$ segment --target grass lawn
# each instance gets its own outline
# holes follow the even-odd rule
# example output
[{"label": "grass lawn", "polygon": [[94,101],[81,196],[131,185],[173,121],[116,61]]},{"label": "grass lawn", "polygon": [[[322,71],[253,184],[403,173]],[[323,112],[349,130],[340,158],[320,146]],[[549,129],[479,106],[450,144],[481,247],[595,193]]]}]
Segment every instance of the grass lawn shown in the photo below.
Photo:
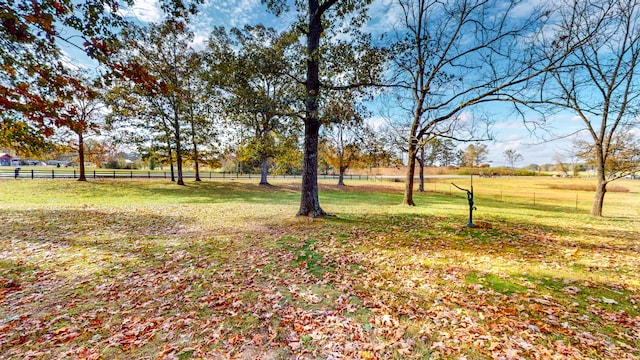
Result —
[{"label": "grass lawn", "polygon": [[[474,178],[478,228],[466,228],[468,209],[465,194],[450,186],[450,179],[429,179],[425,193],[415,193],[416,207],[401,207],[401,183],[352,181],[343,189],[321,180],[321,205],[334,216],[318,219],[295,217],[299,200],[299,181],[274,180],[274,187],[259,187],[256,180],[216,180],[177,186],[163,180],[101,180],[82,183],[70,180],[0,180],[0,359],[290,359],[528,359],[639,359],[640,349],[640,181],[619,181],[605,199],[604,218],[588,216],[592,194],[588,189],[593,180],[546,178]],[[452,180],[464,188],[469,186],[467,179]]]}]

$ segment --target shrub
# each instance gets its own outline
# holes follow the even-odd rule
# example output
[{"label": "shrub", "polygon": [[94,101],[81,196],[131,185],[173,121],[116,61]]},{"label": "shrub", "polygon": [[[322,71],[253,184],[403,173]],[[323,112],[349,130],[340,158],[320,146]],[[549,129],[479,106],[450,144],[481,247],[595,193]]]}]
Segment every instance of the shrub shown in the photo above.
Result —
[{"label": "shrub", "polygon": [[104,168],[111,169],[138,169],[139,167],[139,163],[137,162],[128,163],[123,160],[111,160],[103,165]]}]

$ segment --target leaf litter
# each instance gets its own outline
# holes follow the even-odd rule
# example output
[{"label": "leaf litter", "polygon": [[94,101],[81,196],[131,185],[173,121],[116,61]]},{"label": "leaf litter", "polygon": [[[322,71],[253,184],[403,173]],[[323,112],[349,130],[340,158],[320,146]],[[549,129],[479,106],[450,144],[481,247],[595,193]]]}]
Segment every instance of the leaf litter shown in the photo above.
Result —
[{"label": "leaf litter", "polygon": [[6,225],[0,244],[0,359],[78,358],[83,359],[139,358],[144,359],[288,359],[486,358],[491,359],[639,359],[640,321],[637,305],[640,298],[637,273],[623,271],[638,265],[632,249],[610,247],[592,249],[547,230],[505,223],[475,233],[452,225],[450,219],[409,215],[342,215],[351,221],[290,219],[291,207],[267,214],[227,205],[133,206],[116,210],[100,206],[37,207],[0,212],[0,221]]}]

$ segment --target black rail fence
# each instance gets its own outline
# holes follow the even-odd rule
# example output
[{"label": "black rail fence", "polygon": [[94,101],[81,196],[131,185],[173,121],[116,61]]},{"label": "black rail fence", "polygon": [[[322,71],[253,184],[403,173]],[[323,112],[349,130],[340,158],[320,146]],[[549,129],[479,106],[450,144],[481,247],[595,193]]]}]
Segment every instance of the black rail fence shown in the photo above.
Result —
[{"label": "black rail fence", "polygon": [[[8,169],[0,169],[0,178],[29,179],[78,179],[80,174],[78,169],[18,169],[10,168]],[[171,179],[171,171],[118,170],[89,170],[85,172],[86,179]],[[220,172],[200,171],[200,179],[259,179],[261,174]],[[381,181],[383,177],[372,175],[346,174],[344,180],[360,180]],[[302,175],[269,175],[270,179],[279,178],[286,178],[293,179],[300,178]],[[338,179],[339,175],[335,174],[319,174],[318,177],[322,179]],[[195,172],[183,172],[183,178],[188,179],[195,179]]]}]

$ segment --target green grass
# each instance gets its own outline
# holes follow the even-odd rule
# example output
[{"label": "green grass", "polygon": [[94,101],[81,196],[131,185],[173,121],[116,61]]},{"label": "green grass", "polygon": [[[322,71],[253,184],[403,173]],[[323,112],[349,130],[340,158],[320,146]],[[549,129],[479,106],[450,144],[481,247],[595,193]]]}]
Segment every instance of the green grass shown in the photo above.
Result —
[{"label": "green grass", "polygon": [[[259,187],[254,180],[188,182],[183,188],[161,180],[103,180],[81,183],[70,180],[3,180],[0,209],[0,357],[9,359],[36,358],[214,358],[221,356],[288,358],[299,356],[326,358],[336,353],[349,358],[512,358],[640,358],[640,233],[638,229],[640,181],[620,181],[627,193],[607,193],[603,219],[589,216],[591,192],[585,191],[592,179],[529,178],[473,178],[477,209],[473,219],[490,225],[485,228],[466,228],[468,210],[464,193],[450,186],[451,179],[429,179],[425,193],[415,193],[416,208],[401,206],[402,183],[349,181],[346,188],[335,187],[334,181],[321,181],[320,203],[334,216],[318,219],[294,216],[299,204],[299,184],[290,180],[273,180],[274,187]],[[466,179],[455,179],[456,184],[467,188]]]}]

